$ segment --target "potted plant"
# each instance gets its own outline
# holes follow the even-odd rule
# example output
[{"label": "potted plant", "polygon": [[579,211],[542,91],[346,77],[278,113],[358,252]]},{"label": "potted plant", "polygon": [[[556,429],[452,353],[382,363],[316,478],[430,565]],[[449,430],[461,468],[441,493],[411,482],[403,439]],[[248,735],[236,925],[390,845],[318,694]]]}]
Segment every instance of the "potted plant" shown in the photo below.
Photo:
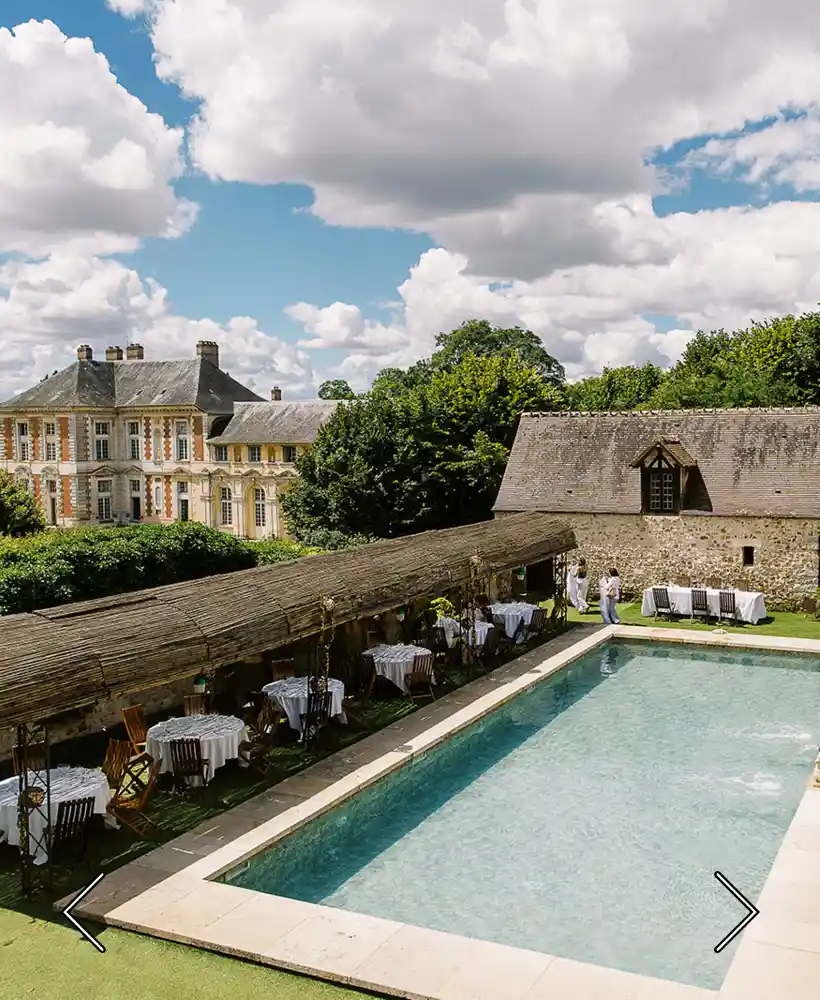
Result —
[{"label": "potted plant", "polygon": [[201,694],[206,693],[208,681],[207,675],[201,674],[195,677],[193,686],[194,690],[194,693]]},{"label": "potted plant", "polygon": [[447,597],[438,597],[431,600],[430,609],[436,617],[436,620],[447,617],[454,618],[456,614],[456,609],[452,602]]}]

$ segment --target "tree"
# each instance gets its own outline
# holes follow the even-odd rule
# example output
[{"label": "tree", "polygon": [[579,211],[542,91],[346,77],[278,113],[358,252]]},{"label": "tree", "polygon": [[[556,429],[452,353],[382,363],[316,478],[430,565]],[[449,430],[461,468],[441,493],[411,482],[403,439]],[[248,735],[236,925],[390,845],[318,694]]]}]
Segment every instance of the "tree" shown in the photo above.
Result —
[{"label": "tree", "polygon": [[467,353],[458,364],[432,369],[425,383],[408,387],[396,378],[391,393],[378,388],[339,410],[323,425],[310,452],[298,460],[299,479],[281,500],[291,530],[300,539],[320,530],[389,537],[489,518],[522,410],[558,409],[562,395],[535,370],[508,353],[488,357]]},{"label": "tree", "polygon": [[346,380],[338,379],[324,381],[320,386],[317,394],[320,399],[327,400],[349,400],[355,398],[355,394],[350,387]]},{"label": "tree", "polygon": [[564,383],[565,371],[562,365],[546,351],[539,337],[530,331],[519,327],[509,328],[494,328],[487,320],[467,320],[450,333],[440,333],[436,339],[437,349],[429,362],[435,367],[445,367],[459,364],[467,354],[490,356],[501,354],[512,354],[528,367],[538,372],[545,381],[557,387]]},{"label": "tree", "polygon": [[9,473],[0,470],[0,535],[19,537],[45,530],[45,520],[42,508],[32,492],[23,484],[18,483]]},{"label": "tree", "polygon": [[663,381],[664,373],[658,366],[647,363],[640,367],[634,365],[615,368],[604,368],[601,375],[588,378],[566,387],[568,409],[582,411],[616,411],[647,408]]}]

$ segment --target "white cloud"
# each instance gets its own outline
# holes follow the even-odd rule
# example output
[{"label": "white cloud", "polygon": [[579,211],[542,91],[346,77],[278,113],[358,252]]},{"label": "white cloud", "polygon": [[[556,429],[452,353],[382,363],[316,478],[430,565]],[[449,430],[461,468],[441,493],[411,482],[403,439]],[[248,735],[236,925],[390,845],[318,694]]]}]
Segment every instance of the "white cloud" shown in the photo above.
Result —
[{"label": "white cloud", "polygon": [[685,166],[711,170],[719,175],[736,177],[752,185],[768,184],[789,185],[799,192],[820,190],[820,112],[813,108],[807,115],[788,119],[781,117],[763,129],[733,139],[713,139],[686,157]]},{"label": "white cloud", "polygon": [[425,232],[453,252],[466,254],[473,272],[508,278],[535,277],[556,267],[659,259],[664,249],[652,242],[635,243],[630,210],[644,211],[655,180],[643,162],[648,151],[706,132],[726,132],[788,106],[808,106],[820,91],[820,7],[792,0],[775,7],[763,0],[703,0],[681,5],[660,5],[654,0],[487,0],[282,0],[274,6],[259,0],[111,0],[119,8],[148,10],[160,74],[203,102],[192,132],[193,156],[214,177],[258,183],[303,182],[315,189],[315,213],[332,224],[404,227]]},{"label": "white cloud", "polygon": [[266,397],[271,386],[278,383],[291,399],[315,394],[314,379],[310,356],[297,348],[263,332],[252,317],[234,317],[222,325],[210,319],[191,319],[175,314],[168,304],[166,289],[116,261],[56,255],[40,262],[10,261],[0,268],[0,386],[0,399],[8,398],[38,381],[43,374],[73,363],[77,344],[89,343],[100,358],[107,346],[138,342],[144,345],[146,358],[155,360],[194,357],[197,340],[214,340],[220,344],[220,365],[236,379]]},{"label": "white cloud", "polygon": [[106,252],[134,248],[144,236],[175,235],[185,230],[195,219],[195,206],[177,197],[171,184],[184,167],[181,155],[182,131],[168,127],[160,116],[149,113],[142,103],[117,83],[104,57],[95,51],[91,39],[68,38],[52,23],[30,21],[11,30],[0,29],[0,246],[0,251],[42,255],[69,247]]}]

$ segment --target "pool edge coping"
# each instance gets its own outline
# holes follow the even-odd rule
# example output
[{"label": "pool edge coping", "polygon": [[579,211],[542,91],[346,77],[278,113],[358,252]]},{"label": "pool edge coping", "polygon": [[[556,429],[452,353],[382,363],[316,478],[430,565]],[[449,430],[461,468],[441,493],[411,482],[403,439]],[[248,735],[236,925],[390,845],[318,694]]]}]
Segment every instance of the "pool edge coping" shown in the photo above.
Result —
[{"label": "pool edge coping", "polygon": [[[504,682],[405,743],[401,750],[391,750],[356,770],[107,913],[105,923],[352,986],[398,996],[436,1000],[465,995],[458,981],[468,970],[451,968],[450,956],[469,950],[469,969],[481,968],[492,979],[493,969],[505,968],[505,985],[516,968],[538,972],[520,996],[536,998],[539,983],[551,990],[592,978],[601,1000],[633,983],[637,1000],[641,989],[651,990],[652,1000],[676,997],[754,1000],[749,988],[762,981],[759,966],[787,965],[795,950],[812,960],[811,976],[806,977],[805,1000],[810,998],[809,981],[820,979],[820,944],[807,950],[806,937],[811,925],[788,917],[789,906],[781,901],[768,918],[758,917],[745,933],[719,992],[616,971],[580,962],[270,895],[213,881],[371,785],[438,746],[583,655],[614,638],[637,639],[787,652],[820,654],[819,640],[619,625],[604,627],[555,653],[521,676]],[[816,869],[816,904],[820,903],[820,792],[810,786],[805,792],[774,861],[760,897],[762,903],[771,884],[795,901],[804,887],[792,875],[800,864],[811,863]],[[250,951],[239,945],[229,926],[247,917],[245,910],[252,910],[258,922],[282,932]],[[416,947],[430,959],[424,965],[445,970],[443,982],[423,993],[417,989],[433,972],[407,967]],[[405,968],[404,983],[396,981],[396,964]],[[804,1000],[789,982],[789,1000]],[[820,943],[820,914],[814,930]],[[474,990],[475,1000],[485,995]]]}]

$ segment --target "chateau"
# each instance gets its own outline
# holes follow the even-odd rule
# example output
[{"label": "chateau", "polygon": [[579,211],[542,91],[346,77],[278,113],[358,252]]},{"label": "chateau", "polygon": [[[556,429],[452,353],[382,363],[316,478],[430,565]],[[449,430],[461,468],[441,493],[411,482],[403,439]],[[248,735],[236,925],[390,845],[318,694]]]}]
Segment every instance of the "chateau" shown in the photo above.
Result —
[{"label": "chateau", "polygon": [[633,594],[680,577],[762,591],[773,608],[796,608],[814,597],[820,581],[820,407],[798,409],[754,409],[667,411],[616,413],[530,413],[522,416],[495,507],[496,515],[524,511],[551,512],[569,521],[594,576],[612,565],[619,569],[625,592]]},{"label": "chateau", "polygon": [[295,459],[311,445],[319,428],[337,403],[320,401],[285,403],[277,386],[267,402],[220,369],[218,344],[201,340],[192,360],[146,361],[140,344],[107,348],[104,361],[95,360],[90,346],[79,346],[75,363],[0,405],[0,467],[28,485],[42,503],[47,522],[56,526],[134,522],[165,523],[176,520],[195,520],[244,537],[283,537],[288,533],[277,501],[295,479]]}]

